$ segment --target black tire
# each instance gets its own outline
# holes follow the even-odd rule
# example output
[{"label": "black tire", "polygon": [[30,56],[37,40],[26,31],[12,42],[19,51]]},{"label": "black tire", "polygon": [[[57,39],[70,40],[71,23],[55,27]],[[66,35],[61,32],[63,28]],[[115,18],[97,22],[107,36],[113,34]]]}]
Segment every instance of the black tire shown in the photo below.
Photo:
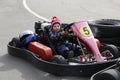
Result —
[{"label": "black tire", "polygon": [[112,54],[114,59],[119,57],[120,53],[119,55],[119,51],[117,47],[111,44],[110,45],[102,46],[104,47],[100,50],[102,51],[109,50]]},{"label": "black tire", "polygon": [[22,47],[22,45],[18,37],[14,37],[11,42],[11,45],[15,47],[19,47],[18,48]]},{"label": "black tire", "polygon": [[116,63],[116,64],[119,68],[119,72],[120,70],[120,58],[119,58]]},{"label": "black tire", "polygon": [[59,55],[54,55],[50,61],[51,62],[61,64],[67,64],[67,62],[63,56]]},{"label": "black tire", "polygon": [[[13,40],[8,44],[11,46],[17,48],[21,48],[22,46],[19,40],[19,38],[15,37],[11,39]],[[20,57],[22,55],[18,54],[20,53],[15,50],[15,52],[9,52],[9,54],[13,56]]]},{"label": "black tire", "polygon": [[97,38],[101,41],[99,42],[110,44],[112,44],[116,46],[120,46],[120,37],[116,37],[112,38],[113,37],[109,38]]},{"label": "black tire", "polygon": [[120,72],[118,70],[114,69],[110,69],[108,70],[103,72],[98,75],[94,76],[93,80],[120,80]]},{"label": "black tire", "polygon": [[116,37],[120,37],[119,33],[120,35],[120,20],[112,19],[102,19],[98,20],[88,21],[90,27],[95,37],[100,38],[98,37],[103,38],[109,38]]}]

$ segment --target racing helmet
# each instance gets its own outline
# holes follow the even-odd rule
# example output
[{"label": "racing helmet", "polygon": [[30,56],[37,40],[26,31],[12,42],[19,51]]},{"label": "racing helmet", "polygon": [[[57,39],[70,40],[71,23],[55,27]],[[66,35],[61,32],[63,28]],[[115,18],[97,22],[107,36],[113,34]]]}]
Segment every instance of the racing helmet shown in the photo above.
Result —
[{"label": "racing helmet", "polygon": [[30,30],[24,30],[26,31],[22,31],[19,35],[19,38],[22,43],[23,46],[25,46],[30,42],[38,39],[36,38],[38,37],[36,33],[35,33]]},{"label": "racing helmet", "polygon": [[34,34],[34,32],[30,30],[26,30],[22,31],[19,35],[19,38],[21,42],[23,38],[26,37],[31,34]]},{"label": "racing helmet", "polygon": [[52,28],[55,23],[61,24],[61,22],[59,18],[55,16],[53,16],[53,19],[52,17],[50,28]]}]

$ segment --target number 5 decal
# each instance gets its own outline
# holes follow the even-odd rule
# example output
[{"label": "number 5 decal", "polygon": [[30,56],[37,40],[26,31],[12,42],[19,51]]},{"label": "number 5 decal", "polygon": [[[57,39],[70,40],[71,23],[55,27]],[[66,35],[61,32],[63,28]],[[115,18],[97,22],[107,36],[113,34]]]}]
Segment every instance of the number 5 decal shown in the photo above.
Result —
[{"label": "number 5 decal", "polygon": [[82,27],[80,28],[80,32],[82,35],[87,37],[92,36],[92,34],[91,29],[87,26]]}]

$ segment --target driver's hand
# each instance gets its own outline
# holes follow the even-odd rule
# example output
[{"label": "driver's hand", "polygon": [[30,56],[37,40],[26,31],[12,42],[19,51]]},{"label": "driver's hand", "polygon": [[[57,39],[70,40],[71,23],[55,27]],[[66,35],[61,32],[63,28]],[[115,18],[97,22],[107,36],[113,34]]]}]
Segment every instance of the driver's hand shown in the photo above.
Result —
[{"label": "driver's hand", "polygon": [[67,32],[65,31],[63,31],[59,34],[63,35],[67,35]]}]

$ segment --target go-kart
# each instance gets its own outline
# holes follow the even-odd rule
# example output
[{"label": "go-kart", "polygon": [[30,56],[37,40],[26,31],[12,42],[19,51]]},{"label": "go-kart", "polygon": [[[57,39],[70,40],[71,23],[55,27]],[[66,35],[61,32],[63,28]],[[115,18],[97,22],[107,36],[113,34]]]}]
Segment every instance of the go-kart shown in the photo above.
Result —
[{"label": "go-kart", "polygon": [[89,80],[103,80],[101,79],[106,80],[120,80],[120,59],[117,59],[119,60],[115,63],[117,64],[115,64],[100,71],[91,76],[91,79]]},{"label": "go-kart", "polygon": [[[48,23],[50,22],[36,22],[35,25],[35,33],[39,34],[38,35],[38,37],[37,41],[32,41],[29,43],[28,44],[27,49],[26,47],[22,47],[19,38],[13,38],[8,44],[8,53],[11,55],[24,58],[31,62],[36,66],[42,70],[56,75],[73,76],[90,76],[95,73],[112,65],[115,64],[120,55],[119,54],[119,47],[115,46],[111,44],[100,43],[97,39],[95,39],[89,26],[87,22],[88,21],[78,21],[80,22],[75,22],[71,24],[67,24],[63,23],[62,26],[64,29],[65,30],[70,34],[72,33],[72,38],[70,37],[70,41],[77,44],[81,46],[81,51],[80,55],[75,56],[70,58],[65,58],[62,56],[57,54],[57,52],[54,47],[49,37],[48,28],[50,24]],[[47,49],[48,50],[47,53],[43,51]],[[73,38],[74,36],[74,40],[71,40]],[[39,48],[41,49],[36,49]]]}]

